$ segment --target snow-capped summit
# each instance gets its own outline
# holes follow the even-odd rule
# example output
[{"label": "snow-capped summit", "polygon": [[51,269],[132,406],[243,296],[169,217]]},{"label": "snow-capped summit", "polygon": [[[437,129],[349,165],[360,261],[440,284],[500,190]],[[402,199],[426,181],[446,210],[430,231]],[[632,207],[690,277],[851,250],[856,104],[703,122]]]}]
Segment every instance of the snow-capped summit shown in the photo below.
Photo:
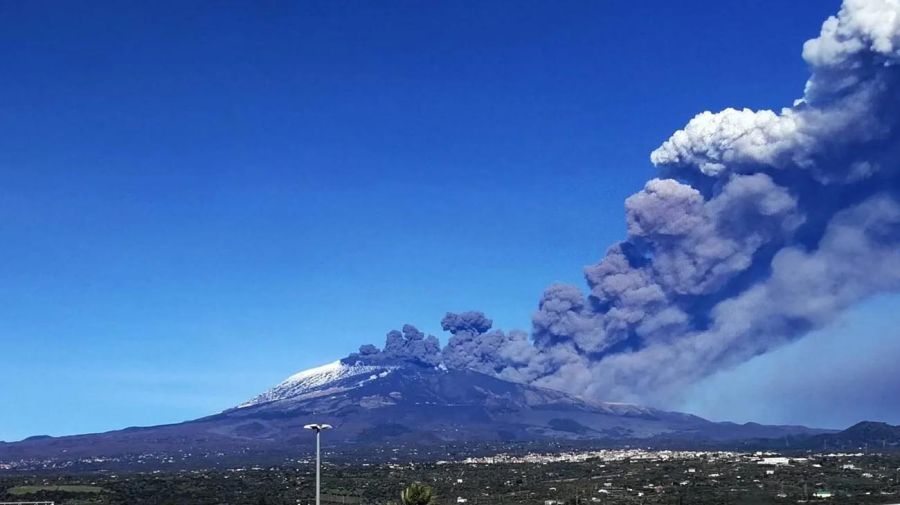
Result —
[{"label": "snow-capped summit", "polygon": [[289,377],[274,387],[255,397],[235,407],[244,408],[277,401],[301,401],[319,396],[335,394],[362,386],[367,382],[385,377],[394,370],[397,366],[363,364],[359,362],[351,364],[339,360],[299,372]]}]

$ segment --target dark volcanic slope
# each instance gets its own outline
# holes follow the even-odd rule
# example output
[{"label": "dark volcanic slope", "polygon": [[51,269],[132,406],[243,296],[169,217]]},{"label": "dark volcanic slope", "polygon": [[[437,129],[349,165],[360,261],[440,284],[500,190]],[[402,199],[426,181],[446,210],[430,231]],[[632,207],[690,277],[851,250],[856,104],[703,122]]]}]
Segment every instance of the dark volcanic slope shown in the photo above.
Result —
[{"label": "dark volcanic slope", "polygon": [[337,362],[296,375],[256,398],[240,406],[209,417],[178,424],[59,438],[42,437],[0,446],[0,461],[23,458],[70,458],[181,451],[230,453],[276,451],[299,443],[296,437],[307,437],[301,426],[311,422],[328,422],[336,427],[329,435],[330,444],[384,444],[401,441],[431,443],[557,439],[579,440],[663,437],[673,439],[720,441],[753,438],[775,438],[790,434],[799,435],[819,433],[805,428],[710,422],[696,416],[631,405],[590,402],[559,392],[511,382],[478,373],[420,366],[411,363],[368,365]]},{"label": "dark volcanic slope", "polygon": [[881,422],[863,421],[841,432],[821,434],[811,437],[804,441],[804,447],[815,450],[834,451],[855,451],[868,449],[877,450],[889,449],[894,450],[900,448],[900,427]]}]

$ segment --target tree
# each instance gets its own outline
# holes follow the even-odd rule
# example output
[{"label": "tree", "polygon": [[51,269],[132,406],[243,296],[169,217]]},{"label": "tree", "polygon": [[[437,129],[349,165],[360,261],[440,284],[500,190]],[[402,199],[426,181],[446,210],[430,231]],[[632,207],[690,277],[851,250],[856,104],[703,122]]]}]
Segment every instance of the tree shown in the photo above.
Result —
[{"label": "tree", "polygon": [[401,494],[401,501],[402,505],[435,505],[437,497],[432,488],[426,485],[419,483],[411,483]]}]

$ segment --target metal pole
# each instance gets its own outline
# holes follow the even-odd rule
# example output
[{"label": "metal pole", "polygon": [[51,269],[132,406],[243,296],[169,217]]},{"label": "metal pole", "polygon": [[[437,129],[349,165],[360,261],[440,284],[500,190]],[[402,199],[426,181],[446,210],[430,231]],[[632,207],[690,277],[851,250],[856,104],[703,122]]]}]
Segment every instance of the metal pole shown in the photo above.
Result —
[{"label": "metal pole", "polygon": [[316,505],[321,505],[320,502],[320,436],[321,430],[316,430]]},{"label": "metal pole", "polygon": [[330,424],[308,424],[303,426],[304,429],[315,431],[316,435],[316,505],[321,505],[320,478],[321,467],[320,446],[320,438],[321,432],[333,428]]}]

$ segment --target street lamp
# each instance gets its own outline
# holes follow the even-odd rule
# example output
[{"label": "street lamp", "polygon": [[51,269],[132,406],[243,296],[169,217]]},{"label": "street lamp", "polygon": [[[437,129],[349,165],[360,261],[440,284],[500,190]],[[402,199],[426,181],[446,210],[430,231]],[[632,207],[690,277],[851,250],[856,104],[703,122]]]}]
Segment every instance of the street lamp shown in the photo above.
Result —
[{"label": "street lamp", "polygon": [[308,424],[303,427],[306,429],[311,430],[316,432],[316,505],[320,505],[320,433],[325,430],[332,429],[332,426],[328,424]]}]

